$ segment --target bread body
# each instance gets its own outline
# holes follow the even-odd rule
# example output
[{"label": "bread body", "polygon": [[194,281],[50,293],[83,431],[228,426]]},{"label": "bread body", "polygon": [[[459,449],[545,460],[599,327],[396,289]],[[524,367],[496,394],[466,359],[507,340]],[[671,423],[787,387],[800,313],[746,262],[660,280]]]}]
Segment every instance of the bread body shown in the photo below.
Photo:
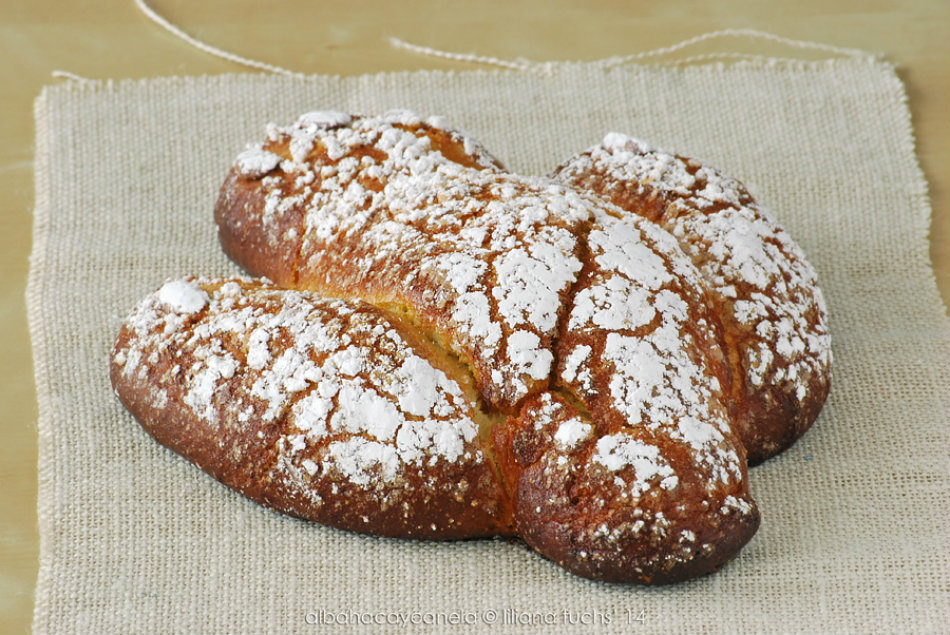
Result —
[{"label": "bread body", "polygon": [[[748,378],[747,350],[703,261],[656,223],[663,214],[638,211],[565,168],[556,179],[512,175],[478,143],[438,121],[399,111],[373,118],[329,112],[309,113],[289,127],[269,127],[267,139],[240,154],[221,189],[214,213],[223,250],[250,273],[273,281],[194,279],[170,282],[136,309],[122,329],[113,354],[112,381],[123,402],[154,437],[246,496],[277,509],[334,526],[389,536],[438,539],[513,534],[561,566],[588,579],[660,584],[711,573],[731,559],[756,532],[760,516],[748,488],[747,448],[758,458],[800,433],[787,408],[771,418],[754,416],[758,389]],[[638,205],[665,210],[656,196],[639,199]],[[338,387],[324,395],[324,377],[336,373]],[[684,219],[673,231],[704,233]],[[798,375],[799,390],[817,391],[808,378]]]},{"label": "bread body", "polygon": [[703,275],[715,313],[722,323],[735,379],[730,400],[733,417],[750,463],[758,463],[787,449],[810,427],[818,415],[831,387],[831,352],[825,304],[814,270],[797,244],[739,182],[702,162],[654,148],[625,134],[610,133],[602,143],[565,161],[554,171],[554,179],[600,195],[625,211],[653,220],[672,234]]}]

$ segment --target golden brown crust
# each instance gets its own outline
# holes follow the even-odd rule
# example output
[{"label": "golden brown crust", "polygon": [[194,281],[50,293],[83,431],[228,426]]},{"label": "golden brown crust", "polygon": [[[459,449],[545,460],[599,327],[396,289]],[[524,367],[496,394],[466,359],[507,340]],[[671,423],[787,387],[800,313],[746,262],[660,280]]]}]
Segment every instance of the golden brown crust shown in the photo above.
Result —
[{"label": "golden brown crust", "polygon": [[[286,512],[347,529],[396,536],[447,538],[496,534],[520,536],[541,554],[584,577],[619,582],[665,583],[714,572],[738,552],[757,530],[760,516],[749,494],[744,433],[733,401],[748,385],[747,376],[735,378],[736,358],[744,349],[716,309],[723,294],[703,279],[703,262],[692,263],[671,234],[596,195],[547,179],[510,175],[482,146],[440,122],[400,111],[373,118],[330,112],[310,113],[286,128],[270,127],[266,141],[243,152],[228,175],[214,211],[222,246],[231,259],[277,286],[245,280],[174,280],[134,311],[116,342],[112,375],[119,397],[156,438],[255,500]],[[250,302],[274,322],[305,297],[307,318],[267,338],[270,357],[262,356],[260,324],[234,319],[235,308]],[[332,332],[344,344],[313,343],[315,352],[282,367],[279,381],[261,360],[298,348],[303,334]],[[349,394],[338,385],[328,398],[312,369],[342,373],[340,362],[327,362],[346,347],[366,362],[348,370]],[[161,302],[177,289],[179,305],[196,305],[195,292],[209,298],[199,310],[171,310]],[[417,411],[436,394],[442,399],[438,417]],[[657,220],[669,208],[653,196]]]},{"label": "golden brown crust", "polygon": [[810,427],[818,415],[830,389],[831,354],[824,301],[813,270],[799,247],[768,213],[759,206],[741,183],[693,159],[659,150],[625,135],[610,133],[601,144],[567,160],[554,171],[554,178],[602,196],[626,211],[654,220],[677,238],[680,245],[702,273],[710,293],[709,298],[721,322],[735,377],[732,395],[733,415],[751,464],[756,464],[787,449]]},{"label": "golden brown crust", "polygon": [[744,463],[736,461],[734,478],[725,481],[712,474],[713,465],[696,470],[691,447],[678,447],[645,429],[615,424],[613,435],[598,429],[559,394],[545,393],[527,400],[521,416],[496,429],[495,442],[507,479],[512,484],[516,523],[520,536],[536,550],[577,575],[605,581],[665,584],[717,571],[752,537],[759,525],[759,515],[746,489]]},{"label": "golden brown crust", "polygon": [[569,312],[560,329],[556,392],[539,394],[526,402],[518,419],[511,421],[495,435],[495,447],[512,491],[517,527],[523,538],[540,552],[577,574],[604,580],[666,583],[717,570],[758,528],[758,513],[748,491],[745,457],[723,402],[728,377],[720,346],[718,325],[709,311],[698,272],[686,264],[671,238],[649,222],[635,223],[609,216],[597,218],[586,238],[586,267],[575,283]]}]

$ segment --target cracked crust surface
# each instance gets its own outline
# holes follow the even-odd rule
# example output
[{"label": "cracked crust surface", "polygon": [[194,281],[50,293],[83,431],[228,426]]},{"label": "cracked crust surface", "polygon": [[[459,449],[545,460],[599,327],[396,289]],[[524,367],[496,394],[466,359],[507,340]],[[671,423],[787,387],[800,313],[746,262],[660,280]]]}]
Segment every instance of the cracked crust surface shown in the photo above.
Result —
[{"label": "cracked crust surface", "polygon": [[[732,402],[737,386],[729,343],[702,268],[685,255],[674,237],[650,221],[628,213],[602,197],[552,180],[511,175],[481,146],[439,121],[400,111],[377,117],[311,112],[289,127],[269,127],[267,140],[242,152],[226,179],[215,210],[222,247],[249,272],[275,281],[267,293],[298,293],[354,314],[370,313],[402,336],[403,352],[381,355],[378,340],[360,340],[352,345],[377,372],[374,401],[352,395],[327,402],[316,381],[300,370],[298,405],[282,407],[281,423],[267,433],[271,464],[289,466],[278,479],[270,471],[242,473],[238,454],[201,449],[230,433],[193,424],[209,411],[225,428],[242,416],[227,404],[177,393],[167,397],[177,405],[134,410],[141,394],[167,381],[150,361],[144,371],[112,370],[116,389],[149,432],[213,474],[232,471],[240,476],[225,482],[260,502],[329,524],[388,535],[452,537],[513,533],[568,570],[593,579],[649,583],[671,582],[715,571],[737,553],[756,531],[760,517],[748,489],[745,448]],[[424,360],[458,389],[448,401],[463,451],[452,459],[432,445],[419,451],[432,462],[411,463],[399,455],[400,434],[427,438],[410,404],[429,401],[427,380],[384,389],[385,376],[405,367],[407,358]],[[197,357],[187,386],[211,386],[209,395],[254,393],[251,371],[204,375]],[[141,350],[174,349],[163,326]],[[329,452],[328,427],[335,418],[336,443],[363,446],[363,450]],[[265,428],[270,407],[257,403],[245,424]],[[224,281],[177,281],[213,296]],[[237,326],[234,334],[250,352],[253,329]],[[309,320],[316,325],[339,319],[319,310]],[[185,319],[179,339],[192,342],[195,328]],[[140,336],[125,327],[126,346]],[[430,498],[413,498],[417,485]],[[261,492],[262,481],[278,493]],[[312,363],[325,367],[323,352]],[[258,360],[247,353],[240,364]]]},{"label": "cracked crust surface", "polygon": [[558,181],[598,194],[628,212],[653,220],[671,233],[702,274],[716,312],[722,324],[736,379],[730,400],[739,433],[752,465],[786,450],[814,423],[831,387],[831,352],[825,305],[814,271],[799,246],[738,181],[699,161],[656,148],[625,134],[609,133],[602,143],[568,159],[552,173]]}]

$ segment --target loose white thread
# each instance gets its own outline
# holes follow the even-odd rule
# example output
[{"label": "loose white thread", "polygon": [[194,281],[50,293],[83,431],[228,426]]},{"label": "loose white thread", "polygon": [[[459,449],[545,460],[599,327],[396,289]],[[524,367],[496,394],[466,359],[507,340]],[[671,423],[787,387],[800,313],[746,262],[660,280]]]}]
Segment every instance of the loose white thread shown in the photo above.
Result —
[{"label": "loose white thread", "polygon": [[443,51],[429,47],[413,44],[391,36],[388,40],[392,46],[421,54],[457,61],[485,64],[522,71],[534,71],[549,68],[550,63],[540,63],[522,59],[512,60],[504,60],[496,57],[479,55],[472,53],[459,53]]},{"label": "loose white thread", "polygon": [[[818,50],[848,57],[862,58],[875,56],[862,50],[788,38],[770,33],[753,29],[724,29],[703,34],[672,45],[625,56],[607,58],[595,63],[607,68],[653,57],[668,55],[705,41],[722,38],[733,37],[774,41],[794,48]],[[522,59],[512,61],[469,53],[461,53],[449,52],[409,43],[393,37],[388,40],[393,46],[417,53],[459,61],[485,64],[522,71],[530,71],[551,73],[553,62],[534,62]],[[721,52],[695,55],[668,62],[657,62],[669,65],[681,65],[715,59],[739,59],[764,62],[786,61],[797,62],[801,60],[737,52]]]},{"label": "loose white thread", "polygon": [[153,10],[144,0],[134,0],[136,5],[145,16],[172,34],[200,50],[223,59],[249,67],[298,78],[303,77],[303,74],[278,66],[240,56],[207,44],[183,31]]},{"label": "loose white thread", "polygon": [[[808,41],[793,39],[754,29],[724,29],[706,33],[686,40],[673,45],[626,56],[611,58],[603,61],[605,66],[610,67],[642,59],[670,54],[708,40],[730,37],[765,40],[777,42],[794,48],[818,50],[850,57],[868,57],[868,53],[861,50]],[[744,58],[760,60],[767,59],[776,59],[753,54],[737,53],[710,53],[678,60],[673,63],[681,64],[718,57],[735,58]]]},{"label": "loose white thread", "polygon": [[84,83],[94,81],[90,79],[68,71],[58,70],[53,70],[51,73],[52,77],[56,78],[67,79],[74,81],[80,82]]}]

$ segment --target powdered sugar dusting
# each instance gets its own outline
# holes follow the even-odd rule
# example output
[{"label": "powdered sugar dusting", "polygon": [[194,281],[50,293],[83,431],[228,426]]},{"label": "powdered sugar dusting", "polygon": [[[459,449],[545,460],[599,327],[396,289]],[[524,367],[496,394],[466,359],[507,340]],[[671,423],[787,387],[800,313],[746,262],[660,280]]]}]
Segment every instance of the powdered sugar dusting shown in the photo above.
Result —
[{"label": "powdered sugar dusting", "polygon": [[[618,218],[610,216],[599,219],[603,227],[591,230],[586,244],[596,266],[579,285],[570,314],[569,327],[574,343],[561,370],[560,379],[593,404],[602,404],[621,416],[625,430],[647,429],[684,445],[695,458],[696,463],[710,471],[710,489],[741,478],[742,460],[733,447],[722,386],[703,353],[717,347],[713,323],[706,315],[699,273],[676,246],[660,238],[651,222],[631,216]],[[603,451],[595,462],[617,469],[629,454]],[[609,370],[599,384],[593,381],[594,370],[605,367]],[[648,479],[633,487],[638,492],[647,487]]]},{"label": "powdered sugar dusting", "polygon": [[169,307],[174,311],[180,313],[194,313],[205,307],[208,302],[208,296],[204,291],[195,285],[181,280],[172,280],[162,286],[158,293],[158,300]]},{"label": "powdered sugar dusting", "polygon": [[237,156],[236,164],[241,173],[248,178],[258,178],[274,170],[281,163],[281,157],[273,153],[264,150],[259,146],[252,146]]},{"label": "powdered sugar dusting", "polygon": [[561,423],[554,435],[554,441],[559,446],[562,451],[569,452],[575,449],[581,441],[583,441],[589,437],[593,430],[592,426],[578,417],[573,417]]},{"label": "powdered sugar dusting", "polygon": [[[171,281],[137,307],[127,321],[135,334],[121,354],[125,373],[134,374],[148,351],[165,350],[180,361],[183,376],[181,402],[199,419],[216,426],[242,425],[252,419],[258,424],[279,426],[286,418],[289,431],[278,439],[278,464],[287,476],[301,467],[299,474],[339,473],[355,485],[366,487],[398,478],[409,465],[419,470],[427,462],[478,463],[485,459],[474,445],[479,428],[471,416],[471,405],[457,383],[415,353],[384,318],[368,310],[243,279],[227,283],[201,278]],[[167,313],[184,309],[206,309],[198,322],[186,326],[179,320],[175,330],[167,330]],[[222,409],[236,414],[233,420],[220,417]],[[219,400],[224,393],[230,401],[226,405]]]},{"label": "powdered sugar dusting", "polygon": [[306,113],[300,116],[296,124],[297,128],[306,129],[316,127],[324,127],[328,128],[346,125],[352,120],[352,116],[347,113],[331,110],[320,110]]},{"label": "powdered sugar dusting", "polygon": [[637,212],[642,204],[650,209],[660,201],[659,222],[677,238],[682,249],[695,261],[708,287],[722,299],[730,327],[746,332],[739,343],[746,383],[763,398],[768,398],[768,389],[780,389],[790,398],[800,402],[812,394],[802,386],[814,381],[823,386],[829,374],[831,361],[830,340],[826,325],[824,300],[817,286],[815,273],[799,247],[763,208],[757,204],[739,182],[709,166],[650,146],[638,139],[612,132],[598,145],[568,161],[556,170],[557,179],[594,189]]},{"label": "powdered sugar dusting", "polygon": [[[408,111],[394,111],[377,118],[354,118],[341,126],[322,126],[299,122],[290,128],[273,128],[267,151],[280,152],[283,146],[292,154],[273,175],[261,180],[265,223],[275,222],[291,210],[304,211],[303,280],[320,282],[318,277],[305,275],[307,267],[321,267],[326,253],[344,251],[355,255],[348,265],[353,274],[345,283],[352,289],[373,289],[370,301],[410,305],[415,314],[439,316],[433,325],[478,368],[482,394],[494,405],[510,407],[538,387],[550,374],[553,358],[549,348],[556,331],[564,294],[570,289],[582,265],[577,253],[582,224],[589,219],[591,201],[564,187],[545,180],[520,177],[497,170],[492,157],[468,138],[436,127],[436,133],[425,126],[444,125],[440,119],[426,120]],[[450,159],[434,146],[429,134],[439,134],[461,147],[466,153],[461,163]],[[391,296],[379,297],[384,289],[391,289]],[[411,296],[402,295],[409,287],[415,290]],[[386,278],[399,271],[399,279]]]},{"label": "powdered sugar dusting", "polygon": [[668,490],[676,485],[677,479],[672,468],[661,454],[659,448],[632,437],[624,433],[601,436],[596,445],[596,451],[591,458],[593,462],[602,465],[610,471],[615,472],[632,467],[633,479],[624,485],[630,489],[631,495],[637,498],[653,486],[658,486]]}]

